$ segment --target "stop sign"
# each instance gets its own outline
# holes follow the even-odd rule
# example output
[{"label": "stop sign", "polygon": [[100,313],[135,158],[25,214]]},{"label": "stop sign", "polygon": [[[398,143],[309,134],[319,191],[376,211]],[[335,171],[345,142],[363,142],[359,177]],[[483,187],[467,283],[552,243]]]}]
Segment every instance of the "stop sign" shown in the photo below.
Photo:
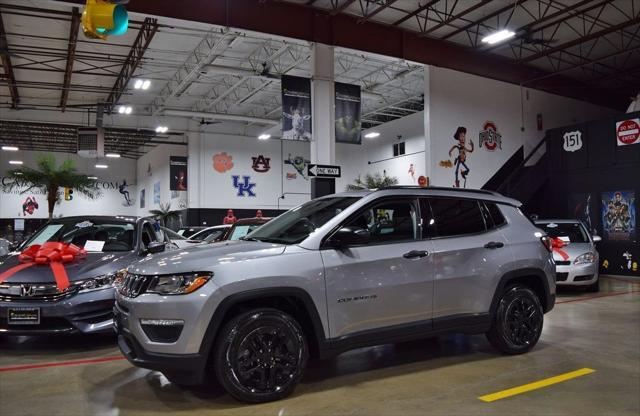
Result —
[{"label": "stop sign", "polygon": [[620,146],[629,145],[633,144],[640,143],[640,119],[636,118],[637,119],[631,119],[618,122],[616,124],[617,145]]}]

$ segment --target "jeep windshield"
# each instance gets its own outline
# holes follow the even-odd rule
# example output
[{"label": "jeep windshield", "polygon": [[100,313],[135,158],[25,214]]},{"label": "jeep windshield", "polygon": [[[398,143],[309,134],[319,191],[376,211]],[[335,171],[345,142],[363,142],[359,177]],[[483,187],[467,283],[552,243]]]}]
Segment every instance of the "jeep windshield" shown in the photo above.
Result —
[{"label": "jeep windshield", "polygon": [[246,236],[243,240],[259,241],[286,244],[296,244],[301,242],[307,238],[310,234],[351,205],[357,201],[360,197],[332,197],[313,200],[292,209],[268,222]]},{"label": "jeep windshield", "polygon": [[71,243],[90,252],[121,252],[133,250],[135,245],[136,228],[134,223],[112,218],[90,219],[70,218],[51,221],[45,225],[20,247],[24,248],[38,244],[40,245],[47,242],[56,242]]}]

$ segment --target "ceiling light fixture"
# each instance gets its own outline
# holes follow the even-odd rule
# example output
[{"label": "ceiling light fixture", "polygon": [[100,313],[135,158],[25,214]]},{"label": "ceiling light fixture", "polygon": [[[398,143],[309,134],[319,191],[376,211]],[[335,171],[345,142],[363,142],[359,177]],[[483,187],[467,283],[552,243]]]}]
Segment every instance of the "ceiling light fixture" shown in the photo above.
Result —
[{"label": "ceiling light fixture", "polygon": [[23,161],[17,160],[11,160],[10,159],[9,164],[14,165],[22,165],[23,163]]},{"label": "ceiling light fixture", "polygon": [[492,45],[497,43],[508,39],[514,36],[515,34],[516,33],[506,29],[497,32],[495,32],[487,36],[482,39],[482,42],[487,44]]},{"label": "ceiling light fixture", "polygon": [[368,139],[376,138],[380,136],[380,133],[378,132],[371,132],[364,135],[365,138],[370,138]]},{"label": "ceiling light fixture", "polygon": [[18,147],[14,146],[2,146],[2,150],[5,151],[18,151],[19,149]]},{"label": "ceiling light fixture", "polygon": [[166,126],[157,126],[155,130],[156,133],[164,133],[168,132],[168,127]]},{"label": "ceiling light fixture", "polygon": [[137,79],[134,84],[134,89],[141,89],[143,84],[143,80],[139,79]]},{"label": "ceiling light fixture", "polygon": [[96,180],[99,178],[96,176],[87,176],[87,179],[92,180]]},{"label": "ceiling light fixture", "polygon": [[125,106],[123,105],[118,107],[118,113],[121,114],[126,114],[128,115],[132,113],[132,107],[130,106]]},{"label": "ceiling light fixture", "polygon": [[116,153],[108,153],[104,155],[108,158],[120,158],[121,156],[120,154]]},{"label": "ceiling light fixture", "polygon": [[267,140],[271,138],[271,135],[269,134],[264,133],[264,134],[259,135],[258,138],[260,140]]},{"label": "ceiling light fixture", "polygon": [[149,80],[144,80],[142,84],[142,89],[145,90],[149,89],[151,84],[151,81]]},{"label": "ceiling light fixture", "polygon": [[134,89],[138,90],[143,89],[141,90],[145,90],[149,89],[150,85],[151,85],[151,81],[146,79],[136,79],[134,85]]},{"label": "ceiling light fixture", "polygon": [[107,169],[108,167],[108,165],[104,164],[97,164],[96,163],[95,168],[102,169]]}]

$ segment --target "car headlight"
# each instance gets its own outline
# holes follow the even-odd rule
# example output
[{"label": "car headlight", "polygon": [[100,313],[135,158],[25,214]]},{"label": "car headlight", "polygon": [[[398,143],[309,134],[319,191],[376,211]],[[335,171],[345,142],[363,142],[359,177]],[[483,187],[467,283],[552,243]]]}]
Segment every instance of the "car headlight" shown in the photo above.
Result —
[{"label": "car headlight", "polygon": [[594,263],[596,258],[595,254],[592,252],[588,252],[579,256],[575,259],[573,263],[573,265]]},{"label": "car headlight", "polygon": [[198,289],[208,282],[213,276],[213,272],[194,272],[194,273],[167,275],[154,277],[150,283],[146,291],[148,293],[153,293],[163,295],[174,295],[191,293]]},{"label": "car headlight", "polygon": [[97,290],[106,289],[114,286],[114,282],[116,278],[116,273],[110,273],[105,275],[80,281],[74,283],[74,286],[78,287],[80,292],[83,293]]}]

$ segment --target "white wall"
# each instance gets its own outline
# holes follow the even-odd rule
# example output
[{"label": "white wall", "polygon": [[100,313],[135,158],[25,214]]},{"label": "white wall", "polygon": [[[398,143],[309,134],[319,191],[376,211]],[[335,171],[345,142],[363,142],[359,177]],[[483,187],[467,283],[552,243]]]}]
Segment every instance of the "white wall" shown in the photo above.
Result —
[{"label": "white wall", "polygon": [[[109,165],[108,169],[98,169],[94,167],[97,160],[82,158],[74,154],[58,153],[52,153],[59,165],[66,159],[74,160],[78,173],[98,177],[98,184],[101,194],[98,199],[90,200],[83,196],[75,193],[72,200],[62,200],[55,206],[54,216],[89,215],[136,215],[135,204],[129,205],[125,202],[125,198],[119,191],[119,186],[126,180],[131,198],[135,201],[136,193],[136,161],[129,159],[104,159],[100,162]],[[39,190],[22,193],[27,187],[21,187],[10,191],[3,191],[0,187],[0,218],[48,218],[48,208],[45,193]],[[4,185],[10,182],[5,178],[7,171],[17,167],[9,164],[9,160],[22,160],[25,167],[36,168],[37,157],[45,152],[20,151],[16,152],[0,152],[0,174]],[[34,197],[39,207],[32,214],[24,213],[22,207],[27,197]]]},{"label": "white wall", "polygon": [[[138,216],[145,216],[149,215],[149,210],[158,209],[160,205],[154,199],[154,186],[159,183],[159,189],[160,203],[164,204],[171,203],[171,210],[183,209],[187,208],[187,191],[170,191],[170,171],[169,164],[170,156],[187,156],[187,146],[175,145],[159,145],[138,159],[137,164],[138,191],[135,197]],[[140,203],[141,193],[144,188],[145,199],[143,208]]]},{"label": "white wall", "polygon": [[[454,161],[447,154],[451,147],[457,143],[452,136],[459,125],[467,128],[467,138],[474,142],[475,151],[467,156],[467,164],[470,170],[466,186],[470,188],[479,188],[524,144],[525,157],[544,136],[544,130],[583,121],[601,118],[616,113],[612,110],[572,99],[530,89],[521,89],[519,86],[437,67],[430,67],[430,131],[432,154],[429,159],[432,165],[432,173],[431,184],[441,186],[452,186],[454,182],[454,168],[441,167],[440,162],[446,160]],[[494,121],[502,138],[502,148],[491,152],[478,146],[479,134],[486,121]],[[536,117],[539,112],[543,116],[543,130],[538,132]]]}]

